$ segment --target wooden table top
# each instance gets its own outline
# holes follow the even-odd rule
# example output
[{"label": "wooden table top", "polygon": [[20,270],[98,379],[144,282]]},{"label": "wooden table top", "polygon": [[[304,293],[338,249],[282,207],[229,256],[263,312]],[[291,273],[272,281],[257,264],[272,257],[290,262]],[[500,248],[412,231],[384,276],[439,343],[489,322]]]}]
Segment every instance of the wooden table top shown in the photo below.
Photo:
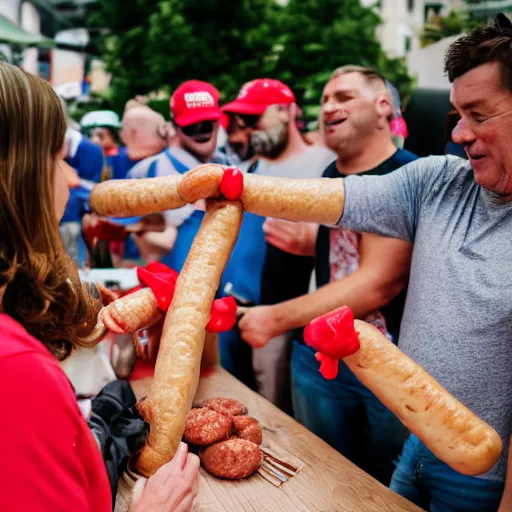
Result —
[{"label": "wooden table top", "polygon": [[[216,397],[230,397],[241,401],[248,407],[249,415],[258,419],[263,427],[263,448],[283,460],[302,466],[301,472],[277,488],[257,474],[243,481],[226,481],[215,478],[201,468],[198,494],[194,508],[195,512],[342,512],[420,512],[421,509],[388,489],[351,463],[340,454],[297,422],[241,383],[220,367],[216,367],[210,374],[201,378],[195,401]],[[148,378],[132,382],[135,393],[139,399],[147,395],[152,380]],[[129,489],[120,485],[117,510],[121,512],[128,511]]]}]

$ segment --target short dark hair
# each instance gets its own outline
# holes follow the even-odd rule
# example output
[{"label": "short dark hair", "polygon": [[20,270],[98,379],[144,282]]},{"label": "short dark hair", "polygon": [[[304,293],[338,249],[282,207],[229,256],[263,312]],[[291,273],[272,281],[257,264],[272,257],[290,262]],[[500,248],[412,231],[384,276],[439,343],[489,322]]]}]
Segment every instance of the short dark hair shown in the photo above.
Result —
[{"label": "short dark hair", "polygon": [[459,38],[449,46],[445,56],[445,70],[451,82],[474,68],[487,63],[496,62],[500,64],[502,69],[502,83],[505,88],[512,90],[512,23],[505,15],[499,14],[490,25],[478,28]]},{"label": "short dark hair", "polygon": [[331,80],[340,76],[352,73],[359,73],[363,75],[369,83],[380,82],[384,85],[386,85],[386,80],[384,76],[375,69],[361,66],[353,65],[344,65],[346,66],[339,67],[332,72],[330,79]]}]

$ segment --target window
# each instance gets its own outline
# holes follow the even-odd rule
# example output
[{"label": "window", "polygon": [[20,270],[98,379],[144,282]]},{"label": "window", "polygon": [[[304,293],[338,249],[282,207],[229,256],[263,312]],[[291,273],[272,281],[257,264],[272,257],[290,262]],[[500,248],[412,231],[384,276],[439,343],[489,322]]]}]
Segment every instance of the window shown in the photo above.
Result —
[{"label": "window", "polygon": [[414,10],[414,0],[407,0],[407,3],[408,11],[411,12]]},{"label": "window", "polygon": [[409,36],[405,36],[404,39],[404,43],[405,53],[409,53],[411,51],[412,47],[412,38]]}]

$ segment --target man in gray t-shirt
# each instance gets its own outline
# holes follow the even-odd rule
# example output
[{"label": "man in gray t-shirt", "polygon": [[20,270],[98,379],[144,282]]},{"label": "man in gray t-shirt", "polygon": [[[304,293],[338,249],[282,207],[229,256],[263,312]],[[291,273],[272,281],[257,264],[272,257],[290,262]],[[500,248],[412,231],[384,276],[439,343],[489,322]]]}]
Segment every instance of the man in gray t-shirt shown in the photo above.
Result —
[{"label": "man in gray t-shirt", "polygon": [[[412,434],[407,441],[391,483],[392,489],[432,512],[509,512],[512,508],[512,461],[507,465],[512,415],[512,151],[512,24],[502,15],[494,25],[478,29],[460,38],[449,47],[445,63],[449,78],[453,83],[451,102],[461,117],[451,135],[455,143],[463,145],[468,156],[468,161],[453,157],[432,157],[414,162],[386,176],[350,176],[344,180],[345,193],[338,212],[326,207],[322,224],[332,224],[339,215],[339,224],[358,232],[367,232],[410,241],[414,244],[408,292],[398,346],[458,399],[499,432],[505,449],[496,465],[485,474],[474,477],[459,474],[438,459]],[[306,186],[302,198],[296,193],[294,202],[284,206],[278,217],[293,219],[299,216],[301,205],[310,201]],[[331,180],[329,187],[337,188],[340,180]],[[269,205],[269,214],[276,211],[275,205]]]},{"label": "man in gray t-shirt", "polygon": [[453,141],[465,147],[469,161],[453,157],[432,157],[412,163],[398,171],[382,177],[350,177],[345,180],[345,201],[341,224],[355,230],[408,240],[414,243],[408,294],[400,331],[399,347],[463,403],[497,430],[503,440],[504,451],[496,465],[488,472],[477,477],[460,475],[440,461],[413,435],[407,441],[390,487],[430,511],[463,511],[488,512],[511,510],[509,485],[501,498],[505,478],[512,481],[511,471],[507,472],[507,458],[512,419],[512,157],[510,151],[512,128],[512,84],[510,80],[512,53],[512,26],[506,18],[500,16],[492,26],[478,29],[454,42],[447,51],[445,66],[452,84],[451,101],[460,118],[452,134]]}]

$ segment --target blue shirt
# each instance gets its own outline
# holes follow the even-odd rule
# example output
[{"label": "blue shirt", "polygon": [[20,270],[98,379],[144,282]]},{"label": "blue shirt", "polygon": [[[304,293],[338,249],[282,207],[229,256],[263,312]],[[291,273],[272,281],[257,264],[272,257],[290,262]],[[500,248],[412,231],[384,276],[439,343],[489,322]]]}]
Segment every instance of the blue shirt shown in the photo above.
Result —
[{"label": "blue shirt", "polygon": [[125,179],[129,170],[140,160],[134,160],[130,159],[127,153],[126,147],[120,147],[118,155],[112,156],[107,159],[109,165],[112,171],[112,179]]},{"label": "blue shirt", "polygon": [[[79,144],[76,152],[73,157],[66,158],[65,161],[76,170],[81,179],[99,183],[104,164],[104,157],[101,147],[93,143],[85,137],[82,137]],[[76,189],[70,189],[70,197],[63,218],[61,222],[80,222],[81,218],[83,203],[80,190]]]}]

